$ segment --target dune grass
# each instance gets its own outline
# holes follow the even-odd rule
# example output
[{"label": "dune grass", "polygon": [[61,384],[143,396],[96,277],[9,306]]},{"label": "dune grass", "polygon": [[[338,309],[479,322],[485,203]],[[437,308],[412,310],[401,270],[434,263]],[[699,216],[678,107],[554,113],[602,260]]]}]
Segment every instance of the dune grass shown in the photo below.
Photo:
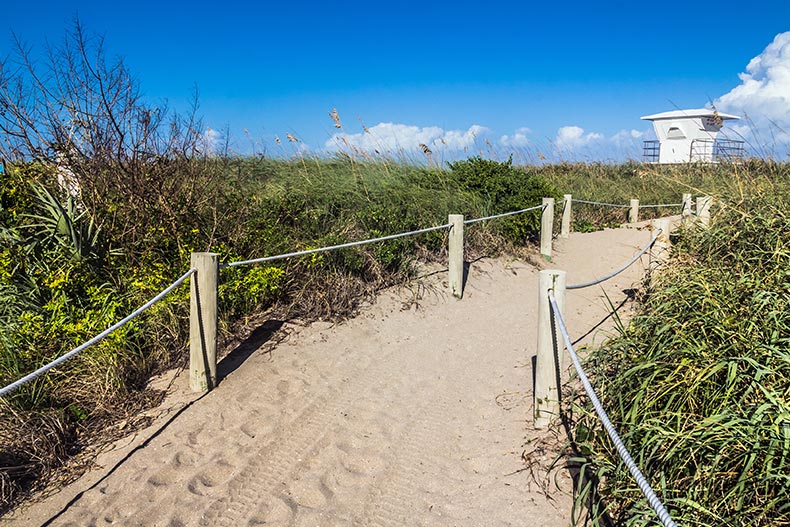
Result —
[{"label": "dune grass", "polygon": [[[721,193],[725,197],[710,229],[690,228],[680,233],[669,265],[651,278],[638,313],[609,343],[590,353],[587,363],[605,407],[635,459],[669,509],[678,524],[699,526],[790,525],[790,282],[790,217],[787,212],[788,184],[785,171],[759,173],[740,171],[739,177],[723,182]],[[575,420],[576,460],[586,477],[581,479],[577,507],[590,506],[585,517],[593,525],[655,526],[656,519],[583,397],[574,400],[569,410]]]}]

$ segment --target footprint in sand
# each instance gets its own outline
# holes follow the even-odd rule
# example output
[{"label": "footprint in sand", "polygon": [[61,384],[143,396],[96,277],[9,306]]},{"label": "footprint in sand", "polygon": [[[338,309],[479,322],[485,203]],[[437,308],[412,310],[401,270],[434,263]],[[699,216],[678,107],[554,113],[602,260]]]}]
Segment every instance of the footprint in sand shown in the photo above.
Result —
[{"label": "footprint in sand", "polygon": [[180,451],[175,454],[171,460],[171,464],[176,468],[189,467],[193,466],[197,463],[198,457],[195,453],[188,451]]},{"label": "footprint in sand", "polygon": [[223,485],[228,482],[235,472],[236,467],[224,460],[220,459],[209,463],[207,467],[196,475],[191,478],[187,484],[188,491],[193,494],[201,496],[212,494],[211,489]]},{"label": "footprint in sand", "polygon": [[301,479],[293,482],[288,488],[287,495],[300,507],[305,507],[311,509],[320,509],[325,507],[329,501],[333,499],[334,493],[323,481],[311,478],[307,479]]},{"label": "footprint in sand", "polygon": [[161,487],[166,487],[173,484],[178,481],[180,474],[178,467],[174,466],[166,466],[148,478],[146,482],[149,485],[156,488]]},{"label": "footprint in sand", "polygon": [[347,494],[357,488],[364,484],[364,479],[360,476],[350,472],[342,468],[334,468],[322,475],[321,480],[325,487],[331,491],[334,495]]},{"label": "footprint in sand", "polygon": [[290,524],[294,514],[295,504],[292,508],[281,498],[273,496],[267,496],[262,503],[249,518],[246,523],[247,526],[252,527],[261,525],[272,526],[285,526]]},{"label": "footprint in sand", "polygon": [[373,476],[382,472],[387,465],[381,455],[374,451],[365,449],[349,452],[341,458],[341,464],[345,470],[353,474],[364,476]]}]

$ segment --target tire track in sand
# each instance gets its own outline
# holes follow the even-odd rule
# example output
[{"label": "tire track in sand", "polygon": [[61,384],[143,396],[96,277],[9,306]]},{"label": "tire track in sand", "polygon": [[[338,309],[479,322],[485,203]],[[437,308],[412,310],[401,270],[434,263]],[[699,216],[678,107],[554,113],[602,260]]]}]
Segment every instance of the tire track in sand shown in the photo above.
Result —
[{"label": "tire track in sand", "polygon": [[[249,463],[227,483],[226,496],[213,502],[200,519],[199,526],[235,527],[241,525],[260,509],[263,501],[272,496],[316,444],[320,442],[333,422],[337,420],[348,407],[358,400],[364,399],[366,393],[384,378],[384,374],[392,366],[388,360],[394,351],[390,349],[382,356],[370,358],[372,363],[352,370],[345,381],[338,387],[330,386],[291,421],[288,431],[276,439],[262,446],[250,459]],[[289,506],[295,514],[296,505],[289,502]]]}]

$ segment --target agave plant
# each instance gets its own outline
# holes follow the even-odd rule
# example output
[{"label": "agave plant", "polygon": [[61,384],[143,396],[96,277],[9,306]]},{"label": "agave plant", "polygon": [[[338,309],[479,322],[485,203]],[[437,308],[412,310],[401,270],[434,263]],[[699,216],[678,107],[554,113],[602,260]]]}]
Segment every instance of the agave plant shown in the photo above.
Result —
[{"label": "agave plant", "polygon": [[36,195],[38,207],[41,213],[26,216],[36,222],[24,226],[34,232],[34,237],[40,240],[49,240],[54,242],[69,255],[71,259],[78,261],[88,258],[99,258],[107,254],[100,240],[101,229],[84,210],[80,212],[73,197],[69,196],[64,204],[47,188],[37,184],[33,189]]}]

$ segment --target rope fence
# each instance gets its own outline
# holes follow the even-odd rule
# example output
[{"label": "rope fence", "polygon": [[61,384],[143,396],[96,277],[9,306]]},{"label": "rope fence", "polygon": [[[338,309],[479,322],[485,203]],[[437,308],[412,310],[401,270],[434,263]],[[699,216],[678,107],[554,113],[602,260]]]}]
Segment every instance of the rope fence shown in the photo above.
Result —
[{"label": "rope fence", "polygon": [[592,201],[584,200],[573,198],[573,203],[580,203],[593,205],[600,206],[606,206],[616,208],[630,208],[630,206],[626,205],[610,203]]},{"label": "rope fence", "polygon": [[490,220],[497,219],[522,213],[546,208],[546,204],[540,205],[515,211],[485,217],[467,220],[464,221],[464,224],[467,225]]},{"label": "rope fence", "polygon": [[[5,396],[96,344],[146,311],[190,278],[190,385],[194,391],[207,391],[216,386],[217,307],[219,271],[226,268],[251,265],[364,245],[448,229],[448,266],[449,284],[453,295],[460,299],[463,294],[464,256],[464,226],[541,209],[540,253],[546,260],[551,261],[555,198],[543,198],[543,204],[510,212],[466,220],[462,215],[450,214],[445,224],[385,236],[324,247],[220,264],[216,253],[192,253],[191,268],[170,285],[135,311],[83,344],[0,390],[0,397]],[[631,457],[609,419],[581,366],[562,317],[566,289],[578,289],[602,283],[623,272],[650,250],[666,251],[669,243],[669,222],[665,219],[656,221],[656,231],[649,242],[624,265],[604,276],[591,281],[565,286],[565,271],[544,270],[540,272],[538,322],[538,350],[535,368],[534,407],[534,425],[540,429],[559,413],[559,373],[561,369],[561,355],[555,348],[556,341],[555,320],[574,365],[596,411],[623,460],[665,527],[676,526]],[[691,194],[684,194],[681,204],[641,205],[633,198],[630,205],[624,205],[573,199],[571,195],[564,195],[561,237],[567,237],[570,228],[572,202],[629,209],[629,219],[635,221],[639,208],[650,208],[683,206],[684,221],[691,211]],[[711,197],[697,197],[696,208],[697,220],[700,225],[708,226]],[[653,255],[651,251],[651,270],[653,266]]]},{"label": "rope fence", "polygon": [[574,348],[561,312],[553,292],[549,291],[548,301],[557,324],[576,371],[593,406],[607,433],[614,444],[618,453],[641,490],[665,527],[677,527],[670,515],[636,464],[625,446],[597,396],[586,374],[583,369],[577,354]]},{"label": "rope fence", "polygon": [[271,256],[241,261],[232,262],[220,265],[220,268],[227,268],[239,266],[249,265],[302,256],[369,244],[379,242],[410,236],[450,228],[452,224],[449,223],[441,225],[375,238],[341,244],[325,247]]},{"label": "rope fence", "polygon": [[[596,206],[609,207],[628,210],[627,217],[629,223],[637,223],[639,220],[639,211],[643,209],[652,209],[681,207],[681,215],[685,218],[690,218],[694,209],[692,202],[692,195],[688,193],[683,193],[681,203],[657,204],[640,204],[639,199],[631,199],[629,205],[578,199],[569,194],[564,195],[563,204],[561,237],[566,238],[569,236],[571,223],[572,209],[573,202]],[[697,216],[703,224],[707,224],[709,220],[709,212],[711,197],[703,196],[697,198],[696,208]]]},{"label": "rope fence", "polygon": [[[375,243],[442,230],[449,229],[448,256],[449,285],[454,296],[463,298],[463,231],[465,225],[507,217],[541,209],[540,254],[550,262],[552,255],[554,212],[554,198],[543,198],[543,204],[505,213],[465,220],[462,215],[449,214],[448,223],[431,227],[374,238],[307,250],[220,264],[215,253],[193,253],[193,264],[190,270],[140,308],[92,339],[35,371],[0,389],[0,398],[82,352],[143,313],[194,274],[198,277],[192,280],[193,284],[205,278],[202,290],[195,285],[190,299],[190,363],[197,366],[190,370],[190,383],[195,390],[209,389],[215,385],[216,355],[216,340],[216,310],[218,273],[220,269],[268,262]],[[572,195],[565,195],[563,201],[562,237],[568,236],[572,201],[620,207],[626,206],[583,200],[573,200]],[[697,198],[697,212],[709,215],[710,197]],[[637,255],[634,260],[621,269],[593,283],[598,283],[619,273],[641,256]],[[683,209],[690,209],[690,195],[684,194]],[[572,285],[571,288],[584,287],[591,284]],[[709,216],[705,216],[700,218],[705,224]]]},{"label": "rope fence", "polygon": [[656,242],[663,231],[663,229],[658,229],[656,233],[652,238],[649,243],[642,248],[635,256],[621,267],[602,277],[586,282],[569,285],[565,288],[571,290],[584,288],[599,284],[616,276],[627,269],[647,252]]},{"label": "rope fence", "polygon": [[200,287],[196,284],[190,297],[190,384],[195,391],[204,391],[216,385],[216,331],[217,275],[219,269],[256,264],[359,246],[447,229],[454,230],[449,241],[450,265],[450,284],[454,295],[460,298],[462,291],[463,263],[463,225],[506,217],[534,210],[547,208],[545,204],[506,213],[464,221],[461,215],[450,215],[450,223],[396,234],[313,249],[221,264],[217,260],[217,255],[210,253],[193,253],[193,267],[173,283],[132,313],[93,338],[31,373],[0,389],[0,397],[7,395],[26,383],[30,382],[96,344],[140,315],[161,300],[191,276],[196,273],[200,279],[210,279]]},{"label": "rope fence", "polygon": [[[628,451],[596,394],[579,360],[562,314],[565,307],[566,290],[580,289],[601,283],[616,276],[631,266],[647,252],[651,251],[650,270],[654,269],[656,263],[665,258],[669,247],[670,223],[668,219],[654,220],[655,232],[648,243],[643,247],[626,263],[607,275],[590,281],[566,286],[566,271],[546,270],[540,272],[539,283],[537,349],[534,371],[533,408],[533,423],[536,428],[545,428],[560,412],[560,397],[563,356],[557,336],[559,332],[581,382],[604,428],[614,444],[619,455],[664,527],[677,527],[668,511],[653,490]],[[700,225],[707,225],[708,217],[699,214],[708,211],[709,198],[705,197],[698,199],[698,220]],[[691,200],[684,196],[684,204]]]},{"label": "rope fence", "polygon": [[91,346],[100,342],[112,333],[139,316],[158,302],[179,286],[197,270],[190,269],[169,286],[139,308],[115,324],[109,327],[105,330],[88,341],[44,366],[1,389],[0,390],[0,397],[7,395],[21,386],[32,381],[50,370],[72,358]]}]

